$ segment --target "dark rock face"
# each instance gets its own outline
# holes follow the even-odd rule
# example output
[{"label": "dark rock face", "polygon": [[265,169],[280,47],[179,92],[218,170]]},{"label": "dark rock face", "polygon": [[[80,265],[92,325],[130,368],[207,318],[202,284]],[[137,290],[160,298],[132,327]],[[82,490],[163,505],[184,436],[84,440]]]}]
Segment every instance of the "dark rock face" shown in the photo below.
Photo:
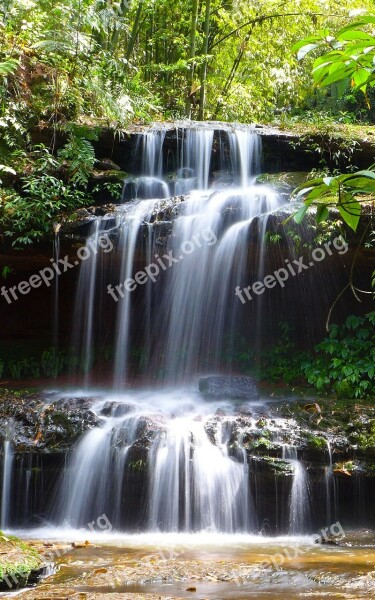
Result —
[{"label": "dark rock face", "polygon": [[45,454],[54,453],[65,453],[87,430],[99,426],[101,420],[91,409],[96,398],[59,398],[54,402],[47,402],[45,397],[37,394],[25,394],[21,396],[3,392],[0,399],[0,436],[5,438],[7,434],[11,431],[13,446],[17,453],[29,452]]},{"label": "dark rock face", "polygon": [[244,377],[240,376],[236,377],[224,376],[212,376],[199,379],[199,389],[203,395],[209,398],[240,399],[257,399],[259,396],[254,379],[249,377]]}]

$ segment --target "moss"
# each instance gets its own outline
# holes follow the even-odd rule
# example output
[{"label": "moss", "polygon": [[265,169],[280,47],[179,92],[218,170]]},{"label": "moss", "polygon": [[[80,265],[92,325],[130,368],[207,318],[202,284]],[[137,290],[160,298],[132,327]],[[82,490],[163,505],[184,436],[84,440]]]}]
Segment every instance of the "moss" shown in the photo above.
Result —
[{"label": "moss", "polygon": [[275,476],[279,476],[292,475],[294,471],[292,465],[288,462],[282,459],[274,458],[275,457],[265,456],[262,460],[267,463],[272,470]]},{"label": "moss", "polygon": [[334,472],[336,472],[346,474],[350,474],[350,473],[355,471],[356,470],[356,466],[354,462],[352,461],[346,461],[344,462],[336,463],[333,468]]},{"label": "moss", "polygon": [[371,419],[366,422],[359,421],[351,423],[350,432],[348,436],[349,439],[352,444],[356,444],[358,446],[358,450],[371,454],[375,454],[375,419]]},{"label": "moss", "polygon": [[252,450],[253,449],[264,450],[268,450],[275,449],[275,447],[273,443],[268,439],[266,437],[262,436],[262,437],[252,441],[250,445]]},{"label": "moss", "polygon": [[42,561],[37,551],[14,536],[6,536],[0,532],[0,544],[1,548],[0,569],[0,589],[8,589],[22,587],[26,585],[32,572],[40,568]]},{"label": "moss", "polygon": [[306,439],[308,447],[311,449],[322,451],[327,449],[327,440],[324,438],[320,436],[316,436],[312,434],[307,434]]}]

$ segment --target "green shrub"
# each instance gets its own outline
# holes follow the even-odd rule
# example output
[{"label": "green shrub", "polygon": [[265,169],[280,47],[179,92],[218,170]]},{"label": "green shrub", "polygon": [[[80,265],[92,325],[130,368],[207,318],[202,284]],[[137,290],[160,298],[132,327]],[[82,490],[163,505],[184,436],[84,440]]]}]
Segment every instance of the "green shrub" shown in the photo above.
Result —
[{"label": "green shrub", "polygon": [[276,342],[261,354],[258,372],[260,379],[271,382],[282,381],[289,384],[301,378],[301,353],[297,349],[295,344],[290,338],[291,329],[288,323],[282,321],[279,323],[280,337]]},{"label": "green shrub", "polygon": [[350,315],[342,326],[332,325],[330,329],[330,336],[316,346],[316,355],[309,358],[302,363],[302,370],[308,381],[320,392],[335,392],[339,397],[358,398],[365,398],[374,397],[375,391],[375,335],[374,331],[375,319],[375,312],[372,312],[363,317]]}]

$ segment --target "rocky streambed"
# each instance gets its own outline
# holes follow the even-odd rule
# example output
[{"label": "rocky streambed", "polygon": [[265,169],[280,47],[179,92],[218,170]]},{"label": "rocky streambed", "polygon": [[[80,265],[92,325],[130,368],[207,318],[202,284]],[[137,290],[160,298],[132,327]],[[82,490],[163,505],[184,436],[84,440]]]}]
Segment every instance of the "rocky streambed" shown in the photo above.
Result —
[{"label": "rocky streambed", "polygon": [[62,544],[50,543],[51,549],[60,553],[56,561],[56,573],[46,579],[35,589],[22,591],[17,597],[31,600],[62,599],[93,600],[97,598],[135,600],[141,598],[147,600],[178,600],[184,598],[198,598],[202,600],[240,600],[246,598],[287,599],[335,597],[340,600],[355,600],[372,597],[375,580],[374,562],[375,556],[375,539],[373,533],[363,531],[355,534],[348,534],[335,546],[316,544],[306,538],[296,539],[278,538],[272,541],[245,537],[239,538],[207,536],[196,539],[192,536],[165,538],[161,536],[138,541],[130,536],[104,543],[97,540],[63,548]]}]

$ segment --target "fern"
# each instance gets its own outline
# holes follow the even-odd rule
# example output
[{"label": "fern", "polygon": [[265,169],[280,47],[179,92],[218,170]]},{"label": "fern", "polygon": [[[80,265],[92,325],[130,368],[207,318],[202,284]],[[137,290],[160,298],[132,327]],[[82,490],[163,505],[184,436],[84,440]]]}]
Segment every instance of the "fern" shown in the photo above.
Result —
[{"label": "fern", "polygon": [[14,73],[17,69],[19,65],[19,60],[10,58],[5,61],[1,62],[0,63],[0,76],[1,76],[5,77]]},{"label": "fern", "polygon": [[94,149],[92,143],[88,140],[77,137],[71,134],[68,143],[58,153],[59,159],[62,161],[66,161],[70,182],[74,183],[75,185],[84,187],[87,185],[91,171],[96,161]]}]

